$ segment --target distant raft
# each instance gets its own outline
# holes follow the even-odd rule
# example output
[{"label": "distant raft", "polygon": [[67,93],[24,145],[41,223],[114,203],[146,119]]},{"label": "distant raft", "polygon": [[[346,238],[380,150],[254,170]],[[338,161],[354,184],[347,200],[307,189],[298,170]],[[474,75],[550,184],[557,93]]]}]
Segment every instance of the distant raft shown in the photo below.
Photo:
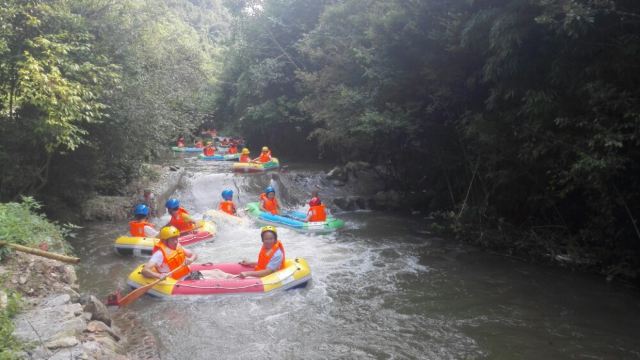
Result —
[{"label": "distant raft", "polygon": [[198,153],[198,158],[202,160],[213,161],[235,161],[239,159],[240,158],[240,154],[239,153],[233,154],[216,154],[212,156],[207,156],[202,153],[200,153],[199,155]]},{"label": "distant raft", "polygon": [[233,163],[233,172],[250,173],[257,173],[272,170],[278,169],[280,165],[278,158],[272,158],[271,162],[261,163],[250,162],[248,163]]},{"label": "distant raft", "polygon": [[[146,256],[151,255],[152,250],[156,242],[160,240],[156,238],[140,237],[126,236],[121,236],[116,239],[114,246],[116,253],[123,255]],[[183,235],[179,239],[179,243],[184,246],[186,246],[203,241],[212,240],[216,233],[216,228],[215,223],[209,221],[201,220],[197,222],[198,227],[195,233]]]},{"label": "distant raft", "polygon": [[255,202],[247,204],[247,214],[258,222],[264,224],[272,225],[280,227],[286,227],[301,232],[325,233],[332,232],[344,227],[344,221],[328,215],[326,220],[321,222],[310,222],[306,221],[306,214],[298,211],[293,211],[285,212],[281,215],[274,215],[268,212],[261,211],[258,202]]},{"label": "distant raft", "polygon": [[203,148],[191,147],[179,147],[175,146],[171,148],[174,152],[187,152],[191,153],[202,152],[203,150]]},{"label": "distant raft", "polygon": [[[188,280],[178,280],[167,278],[149,290],[150,295],[166,298],[182,296],[208,296],[232,294],[260,294],[305,287],[311,279],[311,271],[307,262],[302,258],[284,260],[286,266],[282,269],[264,277],[258,278],[253,277],[245,278]],[[222,263],[218,264],[195,264],[189,265],[190,271],[197,271],[218,269],[231,274],[239,274],[240,272],[253,270],[253,268],[235,263]],[[129,276],[127,282],[132,288],[139,288],[156,280],[141,275],[144,264],[137,267]]]}]

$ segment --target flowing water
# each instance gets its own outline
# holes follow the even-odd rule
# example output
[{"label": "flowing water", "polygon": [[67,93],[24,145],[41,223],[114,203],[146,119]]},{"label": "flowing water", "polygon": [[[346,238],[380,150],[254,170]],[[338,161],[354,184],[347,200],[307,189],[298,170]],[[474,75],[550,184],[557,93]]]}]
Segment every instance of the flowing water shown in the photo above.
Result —
[{"label": "flowing water", "polygon": [[[378,212],[335,213],[346,222],[346,229],[331,235],[305,235],[281,228],[279,233],[289,257],[304,257],[311,266],[313,279],[306,288],[258,296],[239,295],[165,301],[145,296],[130,306],[160,341],[163,359],[255,359],[259,358],[290,359],[370,358],[379,359],[640,359],[640,294],[635,290],[605,283],[600,277],[572,273],[566,270],[534,265],[486,253],[454,241],[437,238],[429,233],[427,220],[420,216],[406,217]],[[126,223],[90,223],[73,243],[83,262],[78,273],[82,289],[104,296],[117,287],[125,288],[127,274],[144,259],[117,256],[113,251],[113,239],[127,231]],[[237,176],[229,173],[229,163],[207,163],[186,159],[187,181],[175,194],[192,213],[199,215],[216,204],[222,188],[233,188],[240,205],[253,201],[270,180],[270,175]],[[255,260],[261,244],[257,225],[229,226],[221,224],[215,240],[191,246],[203,262],[233,262],[245,258]],[[319,169],[308,165],[295,167],[279,175],[278,184],[286,207],[302,209],[311,187],[322,183]],[[337,189],[325,188],[320,195],[327,200]]]}]

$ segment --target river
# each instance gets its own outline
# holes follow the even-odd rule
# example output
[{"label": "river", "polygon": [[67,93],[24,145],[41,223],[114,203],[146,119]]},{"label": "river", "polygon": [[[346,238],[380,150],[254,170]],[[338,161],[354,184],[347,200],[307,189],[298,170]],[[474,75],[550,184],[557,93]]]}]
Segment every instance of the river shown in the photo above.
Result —
[{"label": "river", "polygon": [[[455,241],[437,237],[430,233],[428,220],[421,215],[403,216],[381,212],[359,211],[334,214],[346,221],[346,229],[330,235],[305,235],[281,228],[279,233],[289,257],[304,257],[310,265],[313,279],[306,288],[259,296],[230,296],[172,300],[143,297],[129,307],[159,339],[163,359],[254,359],[258,358],[297,359],[640,359],[640,293],[618,284],[607,284],[601,277],[527,263],[482,251]],[[118,256],[113,251],[113,240],[128,230],[125,223],[96,222],[88,224],[72,242],[83,261],[78,271],[81,289],[104,296],[117,287],[125,288],[127,274],[144,259]],[[269,175],[238,176],[230,173],[230,164],[199,162],[189,158],[179,163],[187,168],[186,185],[175,192],[187,210],[199,215],[216,204],[223,188],[233,188],[240,205],[254,200],[270,179]],[[203,262],[227,262],[256,258],[260,245],[258,225],[220,226],[215,240],[191,246]],[[298,165],[279,175],[278,184],[286,207],[302,209],[311,187],[322,183],[321,168],[310,165]],[[321,195],[326,201],[339,192],[325,185]]]}]

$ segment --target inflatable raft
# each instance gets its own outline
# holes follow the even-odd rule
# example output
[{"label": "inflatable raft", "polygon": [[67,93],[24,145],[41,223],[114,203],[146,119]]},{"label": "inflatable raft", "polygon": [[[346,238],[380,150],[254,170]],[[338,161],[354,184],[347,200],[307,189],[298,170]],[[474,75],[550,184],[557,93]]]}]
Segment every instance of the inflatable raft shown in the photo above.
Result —
[{"label": "inflatable raft", "polygon": [[279,160],[276,158],[272,158],[271,162],[263,163],[252,163],[254,162],[246,163],[233,163],[233,172],[255,173],[262,172],[270,170],[279,169]]},{"label": "inflatable raft", "polygon": [[202,160],[215,161],[234,161],[239,159],[240,158],[240,154],[239,153],[233,154],[223,154],[225,155],[218,154],[211,156],[206,156],[202,153],[200,153],[199,155],[198,153],[198,158]]},{"label": "inflatable raft", "polygon": [[175,146],[171,149],[175,152],[191,152],[189,153],[198,152],[202,152],[203,150],[203,148],[190,147],[179,147]]},{"label": "inflatable raft", "polygon": [[[159,240],[155,238],[125,236],[121,236],[116,239],[114,246],[116,253],[123,255],[146,256],[150,256],[154,245]],[[216,231],[215,223],[208,221],[201,220],[197,222],[200,227],[196,233],[184,235],[179,238],[179,242],[184,246],[190,245],[195,243],[212,239],[215,235]]]},{"label": "inflatable raft", "polygon": [[268,212],[261,211],[257,202],[247,204],[247,213],[259,223],[289,228],[301,232],[325,233],[335,231],[345,226],[343,221],[335,218],[328,215],[326,220],[322,222],[310,222],[306,221],[306,214],[298,211],[291,211],[287,212],[282,215],[274,215]]},{"label": "inflatable raft", "polygon": [[[167,298],[175,296],[204,296],[234,294],[260,294],[305,287],[311,278],[311,271],[306,261],[302,258],[285,260],[285,268],[262,278],[248,278],[185,280],[166,279],[150,289],[148,293],[155,296]],[[237,274],[243,271],[249,271],[253,269],[236,263],[223,263],[219,264],[193,264],[189,266],[192,271],[198,271],[218,269],[231,274]],[[144,264],[139,266],[129,275],[127,283],[133,288],[138,288],[157,280],[144,277],[141,273]]]}]

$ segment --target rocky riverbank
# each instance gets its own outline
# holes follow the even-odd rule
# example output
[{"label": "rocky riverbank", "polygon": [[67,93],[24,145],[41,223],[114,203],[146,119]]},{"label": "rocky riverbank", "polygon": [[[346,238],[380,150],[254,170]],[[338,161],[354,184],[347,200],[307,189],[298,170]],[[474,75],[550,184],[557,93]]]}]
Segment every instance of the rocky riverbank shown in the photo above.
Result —
[{"label": "rocky riverbank", "polygon": [[[17,355],[20,359],[148,359],[159,358],[153,338],[149,345],[148,335],[138,330],[133,334],[134,327],[126,322],[124,331],[118,327],[118,322],[106,306],[93,295],[80,295],[75,271],[73,266],[53,260],[15,252],[0,265],[0,272],[3,282],[3,291],[17,292],[22,295],[21,310],[13,320],[15,327],[13,335],[25,344],[25,350]],[[146,338],[145,351],[141,353],[139,345],[141,338]],[[128,349],[135,350],[130,353]]]}]

